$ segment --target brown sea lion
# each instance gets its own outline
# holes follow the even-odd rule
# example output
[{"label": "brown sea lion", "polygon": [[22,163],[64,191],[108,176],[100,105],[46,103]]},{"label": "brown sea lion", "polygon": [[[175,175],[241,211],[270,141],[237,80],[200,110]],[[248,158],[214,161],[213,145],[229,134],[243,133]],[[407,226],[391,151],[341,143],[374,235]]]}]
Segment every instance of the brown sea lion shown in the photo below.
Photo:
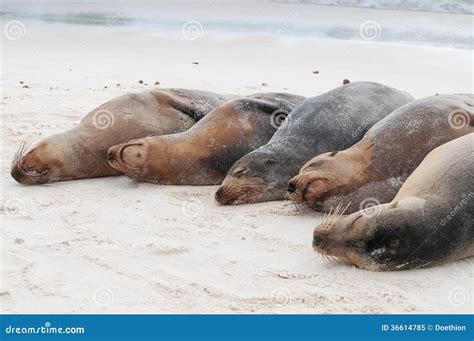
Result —
[{"label": "brown sea lion", "polygon": [[411,269],[433,266],[453,261],[474,255],[474,132],[447,143],[430,152],[403,185],[393,200],[389,203],[371,207],[344,217],[329,216],[326,222],[316,228],[313,235],[313,247],[318,253],[332,257],[361,268],[380,271]]},{"label": "brown sea lion", "polygon": [[79,125],[63,133],[48,137],[28,151],[28,146],[22,145],[15,156],[12,165],[11,174],[16,181],[25,184],[41,184],[66,180],[116,175],[120,172],[109,166],[106,157],[108,149],[115,144],[150,135],[159,135],[173,133],[185,130],[192,126],[209,112],[227,101],[237,97],[232,95],[223,95],[210,92],[180,89],[159,89],[124,95],[116,98],[94,109],[82,119]]},{"label": "brown sea lion", "polygon": [[411,96],[401,91],[381,84],[370,82],[353,82],[307,100],[294,110],[290,114],[269,142],[265,145],[245,156],[233,165],[222,184],[216,193],[215,198],[220,204],[238,204],[287,199],[287,182],[297,174],[302,165],[313,156],[330,150],[347,148],[361,139],[366,131],[375,123],[397,108],[413,100]]},{"label": "brown sea lion", "polygon": [[299,96],[281,93],[263,93],[249,96],[231,101],[211,112],[190,129],[181,133],[135,140],[112,147],[109,151],[109,159],[110,165],[136,180],[162,184],[203,185],[219,184],[232,164],[242,156],[268,142],[277,129],[276,120],[285,115],[305,99]]},{"label": "brown sea lion", "polygon": [[300,174],[289,181],[288,187],[292,193],[292,198],[298,203],[304,203],[315,209],[321,209],[327,211],[338,203],[349,204],[346,213],[351,213],[375,204],[388,202],[393,199],[403,183],[431,150],[447,142],[474,131],[474,95],[439,95],[421,99],[408,104],[398,109],[376,124],[367,132],[362,140],[346,150],[331,152],[317,156],[307,162],[300,170]]}]

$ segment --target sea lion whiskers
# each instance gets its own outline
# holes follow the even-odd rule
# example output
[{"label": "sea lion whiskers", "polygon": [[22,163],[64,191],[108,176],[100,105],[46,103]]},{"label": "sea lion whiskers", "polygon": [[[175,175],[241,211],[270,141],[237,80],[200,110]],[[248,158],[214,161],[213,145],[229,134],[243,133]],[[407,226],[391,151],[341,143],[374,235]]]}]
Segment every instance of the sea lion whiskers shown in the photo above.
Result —
[{"label": "sea lion whiskers", "polygon": [[[299,203],[293,200],[291,200],[293,207],[294,205],[295,210],[302,211],[306,211],[311,208],[306,204],[308,203],[304,202]],[[291,199],[291,196],[290,197]]]},{"label": "sea lion whiskers", "polygon": [[351,202],[350,202],[344,206],[344,205],[341,201],[336,207],[332,206],[329,212],[330,213],[325,214],[321,225],[330,226],[328,225],[333,225],[339,221],[344,214],[348,207],[350,206]]},{"label": "sea lion whiskers", "polygon": [[20,144],[14,155],[11,166],[11,173],[17,175],[15,176],[21,175],[23,178],[23,184],[34,184],[40,176],[46,175],[50,169],[43,169],[39,171],[29,169],[28,167],[25,167],[24,161],[27,154],[31,151],[31,147],[33,143],[32,135],[27,135],[23,141]]},{"label": "sea lion whiskers", "polygon": [[23,141],[20,144],[15,153],[12,162],[12,167],[13,167],[19,162],[22,160],[29,150],[31,148],[33,140],[31,135],[27,135]]}]

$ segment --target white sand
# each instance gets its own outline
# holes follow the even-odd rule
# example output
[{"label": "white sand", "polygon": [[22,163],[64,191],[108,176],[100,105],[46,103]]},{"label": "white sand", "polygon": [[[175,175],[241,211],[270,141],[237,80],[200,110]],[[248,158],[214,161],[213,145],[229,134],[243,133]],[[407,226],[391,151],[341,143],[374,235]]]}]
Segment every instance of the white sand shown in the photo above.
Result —
[{"label": "white sand", "polygon": [[[23,39],[2,41],[3,92],[1,103],[2,136],[1,141],[1,273],[0,304],[4,313],[99,313],[345,313],[467,313],[472,312],[472,259],[430,269],[389,273],[374,273],[325,260],[315,254],[310,247],[312,232],[320,217],[315,213],[295,211],[289,201],[221,208],[213,200],[214,187],[190,187],[135,185],[123,177],[73,181],[33,187],[19,185],[9,175],[10,161],[18,144],[30,133],[36,139],[71,128],[90,109],[120,94],[150,88],[155,81],[160,81],[160,87],[183,87],[242,94],[263,91],[284,91],[313,96],[340,85],[343,78],[378,81],[408,91],[417,98],[437,93],[473,92],[471,51],[336,40],[296,40],[291,42],[260,36],[226,39],[205,35],[196,40],[143,33],[144,29],[136,28],[59,25],[23,21],[28,31]],[[150,85],[137,85],[140,78]],[[30,88],[21,88],[23,80]]]}]

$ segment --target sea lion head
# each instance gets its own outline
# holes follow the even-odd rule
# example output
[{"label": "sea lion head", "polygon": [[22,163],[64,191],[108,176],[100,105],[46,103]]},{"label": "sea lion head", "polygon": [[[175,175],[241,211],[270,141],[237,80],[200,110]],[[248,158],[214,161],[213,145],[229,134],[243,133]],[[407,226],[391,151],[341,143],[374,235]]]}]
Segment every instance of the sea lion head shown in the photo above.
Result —
[{"label": "sea lion head", "polygon": [[[129,177],[137,181],[161,182],[162,177],[162,173],[166,172],[165,158],[162,157],[165,152],[165,143],[160,143],[161,150],[157,150],[155,147],[156,143],[151,142],[157,137],[148,137],[129,141],[130,142],[115,145],[110,148],[107,153],[107,159],[110,166],[124,173]],[[155,163],[160,165],[158,167],[154,167]],[[164,140],[164,138],[159,136],[160,140]]]},{"label": "sea lion head", "polygon": [[[306,162],[300,170],[298,175],[292,178],[288,183],[287,189],[290,198],[294,200],[297,204],[304,204],[316,210],[328,210],[328,206],[332,204],[334,200],[329,200],[351,192],[359,187],[364,181],[367,174],[366,170],[371,167],[372,149],[373,144],[371,140],[358,143],[347,150],[329,152],[318,155]],[[349,211],[353,211],[352,205]]]},{"label": "sea lion head", "polygon": [[338,152],[329,152],[317,156],[305,163],[297,176],[293,177],[288,183],[287,189],[290,198],[298,204],[306,204],[314,209],[319,210],[323,208],[319,204],[327,197],[336,193],[337,189],[343,184],[349,183],[350,177],[347,172],[350,166],[345,158],[337,156]]},{"label": "sea lion head", "polygon": [[[342,217],[340,209],[333,214],[326,216],[326,221],[314,229],[312,247],[320,254],[334,258],[357,267],[375,271],[389,271],[418,268],[436,264],[444,254],[438,251],[447,249],[455,236],[447,236],[440,217],[435,214],[425,214],[434,211],[434,207],[428,207],[425,200],[413,197],[409,197],[396,202],[376,206]],[[441,234],[445,234],[444,238]]]},{"label": "sea lion head", "polygon": [[31,148],[31,141],[26,141],[21,144],[16,153],[12,162],[11,171],[11,176],[20,183],[25,184],[43,184],[63,180],[77,178],[81,176],[81,170],[78,164],[75,151],[74,146],[63,139],[62,134],[49,137]]},{"label": "sea lion head", "polygon": [[215,200],[221,204],[236,204],[253,203],[265,201],[286,199],[286,181],[282,181],[282,168],[281,164],[274,154],[270,152],[264,152],[258,149],[244,156],[231,167],[221,185],[215,194]]}]

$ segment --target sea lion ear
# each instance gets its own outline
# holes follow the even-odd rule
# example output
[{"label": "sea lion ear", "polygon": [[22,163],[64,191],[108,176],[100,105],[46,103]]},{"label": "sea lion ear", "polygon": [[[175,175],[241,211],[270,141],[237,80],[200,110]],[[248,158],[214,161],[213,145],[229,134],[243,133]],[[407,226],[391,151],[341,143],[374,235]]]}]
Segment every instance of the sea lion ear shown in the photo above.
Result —
[{"label": "sea lion ear", "polygon": [[268,165],[277,163],[277,160],[275,159],[270,158],[265,160],[265,164]]}]

